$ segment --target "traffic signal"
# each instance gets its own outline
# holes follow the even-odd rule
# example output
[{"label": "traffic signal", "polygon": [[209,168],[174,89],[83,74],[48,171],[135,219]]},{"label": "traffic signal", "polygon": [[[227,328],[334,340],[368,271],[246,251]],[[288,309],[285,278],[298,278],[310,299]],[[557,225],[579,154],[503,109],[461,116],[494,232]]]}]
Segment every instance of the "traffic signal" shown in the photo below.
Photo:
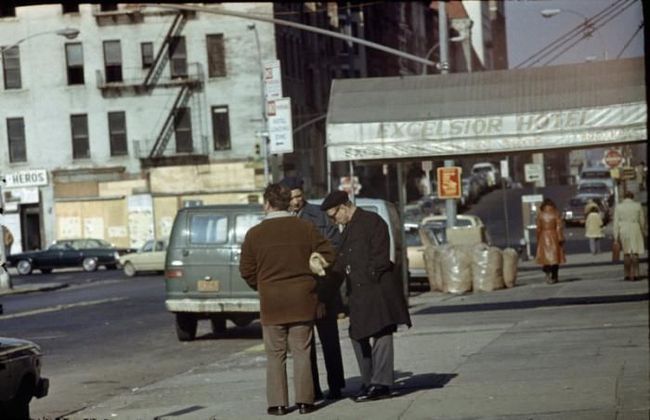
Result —
[{"label": "traffic signal", "polygon": [[255,155],[260,156],[261,156],[261,152],[260,145],[261,144],[257,143],[255,145]]}]

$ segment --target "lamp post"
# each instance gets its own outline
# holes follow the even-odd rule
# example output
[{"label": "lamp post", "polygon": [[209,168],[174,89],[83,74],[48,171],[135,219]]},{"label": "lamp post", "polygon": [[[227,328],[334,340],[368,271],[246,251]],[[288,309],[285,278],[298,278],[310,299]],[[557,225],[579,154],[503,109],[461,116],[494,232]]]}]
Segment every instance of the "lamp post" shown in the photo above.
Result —
[{"label": "lamp post", "polygon": [[562,8],[558,8],[554,9],[544,9],[539,12],[545,18],[552,18],[564,12],[573,14],[583,19],[583,37],[586,38],[591,37],[595,32],[599,38],[602,45],[603,50],[603,54],[604,60],[607,60],[608,58],[607,46],[604,38],[601,33],[594,25],[591,21],[591,19],[582,13],[572,9]]},{"label": "lamp post", "polygon": [[50,34],[54,34],[65,37],[67,39],[75,39],[79,35],[80,31],[74,28],[62,28],[64,29],[44,31],[29,35],[27,37],[23,38],[8,46],[0,47],[0,53],[4,53],[5,51],[15,47],[23,42],[27,40],[38,36]]},{"label": "lamp post", "polygon": [[[428,51],[424,58],[428,61],[433,52],[440,46],[440,42],[436,42]],[[461,35],[454,37],[450,38],[449,41],[454,42],[460,42],[466,39],[466,35]],[[422,69],[422,75],[428,74],[428,66],[425,64],[423,64]],[[434,65],[438,71],[442,69],[441,63],[435,63]]]},{"label": "lamp post", "polygon": [[260,78],[261,100],[261,112],[263,124],[262,131],[259,136],[261,140],[261,152],[263,156],[265,185],[268,185],[270,180],[269,171],[268,137],[268,122],[266,112],[266,100],[264,84],[264,69],[262,59],[259,35],[255,23],[249,25],[246,27],[254,32],[256,44]]}]

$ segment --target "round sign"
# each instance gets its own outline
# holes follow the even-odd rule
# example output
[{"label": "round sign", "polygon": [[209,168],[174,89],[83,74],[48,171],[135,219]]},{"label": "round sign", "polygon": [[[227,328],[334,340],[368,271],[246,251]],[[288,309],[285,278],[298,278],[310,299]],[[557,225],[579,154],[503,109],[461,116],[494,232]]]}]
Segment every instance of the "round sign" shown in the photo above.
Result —
[{"label": "round sign", "polygon": [[622,153],[615,149],[608,149],[605,153],[603,159],[606,165],[610,167],[610,168],[614,168],[618,167],[622,163],[623,159]]}]

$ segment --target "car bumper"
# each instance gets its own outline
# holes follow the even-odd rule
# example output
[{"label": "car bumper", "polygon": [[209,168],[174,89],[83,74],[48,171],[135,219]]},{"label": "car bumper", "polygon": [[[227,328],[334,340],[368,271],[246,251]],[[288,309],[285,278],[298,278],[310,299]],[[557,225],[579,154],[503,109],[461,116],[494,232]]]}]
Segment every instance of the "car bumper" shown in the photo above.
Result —
[{"label": "car bumper", "polygon": [[428,277],[425,269],[409,269],[409,278],[426,278]]},{"label": "car bumper", "polygon": [[258,299],[221,298],[217,299],[207,299],[203,300],[195,299],[169,299],[164,302],[168,311],[173,312],[211,313],[230,312],[244,312],[251,313],[260,312],[260,303]]},{"label": "car bumper", "polygon": [[48,395],[49,387],[49,379],[47,378],[39,378],[34,393],[34,397],[38,398],[42,398]]}]

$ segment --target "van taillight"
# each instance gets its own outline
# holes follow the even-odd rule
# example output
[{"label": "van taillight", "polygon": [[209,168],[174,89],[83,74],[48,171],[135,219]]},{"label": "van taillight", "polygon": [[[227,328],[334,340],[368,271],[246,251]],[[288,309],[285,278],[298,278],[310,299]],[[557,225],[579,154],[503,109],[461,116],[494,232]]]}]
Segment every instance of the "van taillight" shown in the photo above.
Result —
[{"label": "van taillight", "polygon": [[179,278],[183,277],[183,271],[179,269],[171,269],[165,271],[165,277],[168,278]]}]

